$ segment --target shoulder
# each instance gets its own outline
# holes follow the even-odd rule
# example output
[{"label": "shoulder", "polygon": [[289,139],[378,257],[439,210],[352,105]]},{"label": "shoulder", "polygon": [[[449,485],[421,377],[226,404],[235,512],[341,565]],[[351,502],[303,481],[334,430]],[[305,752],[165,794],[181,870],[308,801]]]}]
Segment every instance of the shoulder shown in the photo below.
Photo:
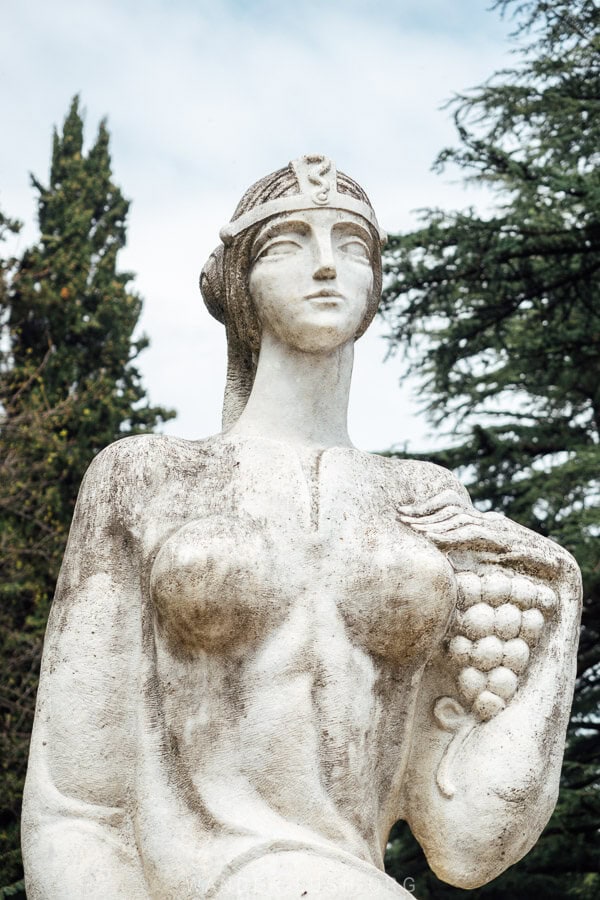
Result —
[{"label": "shoulder", "polygon": [[425,460],[382,457],[385,461],[393,481],[398,487],[399,492],[403,498],[403,503],[407,505],[422,504],[439,499],[438,506],[457,505],[469,507],[473,505],[466,489],[453,473],[447,468]]},{"label": "shoulder", "polygon": [[120,469],[143,469],[148,464],[174,455],[181,451],[182,445],[194,443],[169,436],[157,434],[141,434],[124,437],[106,446],[93,460],[86,474],[93,476],[101,471]]},{"label": "shoulder", "polygon": [[122,523],[138,513],[150,499],[163,491],[167,485],[194,478],[210,456],[209,441],[189,441],[169,436],[153,434],[145,434],[125,437],[107,446],[93,459],[84,476],[77,503],[78,511],[94,509],[96,516],[101,516],[104,521],[111,519]]},{"label": "shoulder", "polygon": [[122,438],[107,446],[94,458],[85,475],[85,482],[98,482],[106,479],[117,480],[122,484],[144,482],[153,474],[159,475],[166,470],[181,468],[188,469],[195,459],[200,463],[210,441],[193,441],[157,434],[142,434]]}]

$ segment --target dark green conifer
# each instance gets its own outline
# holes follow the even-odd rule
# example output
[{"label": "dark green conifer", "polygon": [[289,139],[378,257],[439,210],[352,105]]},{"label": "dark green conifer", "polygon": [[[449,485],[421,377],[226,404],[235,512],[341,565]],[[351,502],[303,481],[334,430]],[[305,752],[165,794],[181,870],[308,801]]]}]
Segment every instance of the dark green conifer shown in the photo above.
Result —
[{"label": "dark green conifer", "polygon": [[[591,0],[500,0],[495,7],[515,15],[518,64],[453,102],[460,145],[439,155],[438,167],[453,164],[496,193],[493,214],[427,212],[420,230],[391,238],[386,256],[388,283],[385,300],[396,343],[406,348],[430,415],[449,444],[434,455],[435,460],[459,471],[480,507],[493,508],[558,541],[574,554],[583,570],[585,602],[577,687],[558,807],[540,842],[527,857],[495,882],[470,894],[480,898],[600,897],[600,172],[600,6]],[[387,865],[399,875],[415,875],[420,899],[465,896],[428,875],[425,862],[404,828],[397,828]]]},{"label": "dark green conifer", "polygon": [[0,574],[0,858],[0,886],[15,882],[21,876],[18,837],[19,811],[45,623],[81,478],[95,453],[122,435],[150,431],[174,413],[149,405],[135,361],[148,339],[132,337],[143,305],[139,296],[127,288],[133,275],[118,270],[116,258],[126,239],[126,220],[129,204],[112,180],[107,123],[102,122],[90,152],[84,151],[82,115],[75,97],[60,133],[54,133],[49,185],[31,179],[38,194],[39,241],[15,263],[0,299],[0,316],[4,329],[0,369],[0,543],[2,563]]}]

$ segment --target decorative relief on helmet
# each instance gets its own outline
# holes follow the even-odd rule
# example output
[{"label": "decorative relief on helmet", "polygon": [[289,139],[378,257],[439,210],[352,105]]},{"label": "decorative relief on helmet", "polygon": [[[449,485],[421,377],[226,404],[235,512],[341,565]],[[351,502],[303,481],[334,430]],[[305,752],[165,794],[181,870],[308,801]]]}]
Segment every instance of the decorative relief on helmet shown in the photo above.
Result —
[{"label": "decorative relief on helmet", "polygon": [[239,234],[256,224],[276,215],[284,215],[292,212],[309,210],[325,206],[358,215],[367,221],[378,234],[381,245],[385,244],[387,236],[378,223],[373,210],[369,204],[337,189],[337,170],[333,161],[323,155],[312,154],[290,162],[299,184],[299,192],[267,201],[256,206],[232,220],[220,230],[220,238],[226,246]]},{"label": "decorative relief on helmet", "polygon": [[306,155],[290,163],[294,171],[300,187],[300,193],[309,195],[316,205],[327,205],[335,192],[337,184],[337,174],[335,164],[329,159],[322,155]]}]

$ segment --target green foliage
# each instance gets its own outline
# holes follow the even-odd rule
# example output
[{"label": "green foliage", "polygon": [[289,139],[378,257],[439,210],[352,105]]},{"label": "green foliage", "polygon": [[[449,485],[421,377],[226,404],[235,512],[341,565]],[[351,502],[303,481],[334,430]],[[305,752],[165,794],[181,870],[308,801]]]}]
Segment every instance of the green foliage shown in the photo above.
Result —
[{"label": "green foliage", "polygon": [[[494,508],[564,545],[575,555],[583,571],[585,604],[576,695],[568,741],[561,797],[555,815],[532,853],[493,884],[471,893],[477,897],[597,897],[600,893],[600,564],[598,549],[600,523],[600,7],[590,0],[501,1],[495,7],[515,13],[521,60],[512,70],[500,72],[483,86],[452,101],[461,145],[440,154],[438,168],[452,163],[496,194],[493,214],[426,212],[419,231],[391,239],[386,256],[388,286],[384,299],[396,343],[405,346],[413,372],[420,376],[430,418],[441,428],[454,429],[450,447],[435,454],[435,460],[459,471],[481,508]],[[389,867],[403,876],[414,875],[421,898],[459,896],[459,891],[443,886],[429,871],[405,826],[398,825],[389,855]]]},{"label": "green foliage", "polygon": [[[149,431],[174,413],[148,404],[134,360],[147,344],[146,338],[132,339],[141,310],[141,298],[127,289],[132,276],[117,270],[117,253],[125,244],[128,203],[112,180],[108,130],[102,121],[92,148],[83,152],[83,120],[75,97],[61,133],[54,134],[49,186],[31,179],[38,194],[39,242],[25,252],[21,259],[4,262],[0,300],[0,322],[4,328],[0,366],[0,553],[2,564],[0,575],[0,780],[0,886],[16,882],[22,875],[18,850],[18,822],[44,628],[80,481],[91,459],[105,445],[125,434]],[[0,225],[14,228],[14,224],[2,218]]]},{"label": "green foliage", "polygon": [[0,900],[5,900],[5,898],[14,898],[14,900],[26,900],[25,885],[23,878],[18,880],[18,881],[10,885],[5,886],[4,888],[0,888]]}]

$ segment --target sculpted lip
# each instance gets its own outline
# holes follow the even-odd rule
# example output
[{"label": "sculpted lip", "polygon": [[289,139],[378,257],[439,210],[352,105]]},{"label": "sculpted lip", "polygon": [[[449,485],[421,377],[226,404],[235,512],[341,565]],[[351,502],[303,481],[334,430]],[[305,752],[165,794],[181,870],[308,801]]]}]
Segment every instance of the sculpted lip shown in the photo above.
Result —
[{"label": "sculpted lip", "polygon": [[324,288],[317,291],[309,294],[305,296],[305,299],[336,298],[343,299],[343,294],[333,289],[328,288]]}]

